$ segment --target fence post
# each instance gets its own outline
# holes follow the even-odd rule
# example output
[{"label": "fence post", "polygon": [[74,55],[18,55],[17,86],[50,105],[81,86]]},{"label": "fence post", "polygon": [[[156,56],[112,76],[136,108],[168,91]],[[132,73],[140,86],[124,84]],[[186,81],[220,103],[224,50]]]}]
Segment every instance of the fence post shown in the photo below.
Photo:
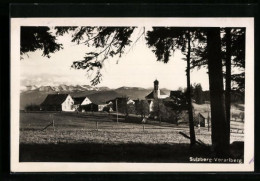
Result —
[{"label": "fence post", "polygon": [[210,121],[209,110],[208,112],[208,121],[207,119],[208,123],[208,131],[210,131]]},{"label": "fence post", "polygon": [[117,125],[118,123],[118,111],[117,98],[116,101],[116,106],[117,118]]},{"label": "fence post", "polygon": [[57,141],[55,128],[55,124],[54,119],[52,120],[53,126],[54,136],[55,144]]},{"label": "fence post", "polygon": [[54,118],[52,121],[53,125],[52,123],[53,127],[53,129],[55,133],[55,129]]}]

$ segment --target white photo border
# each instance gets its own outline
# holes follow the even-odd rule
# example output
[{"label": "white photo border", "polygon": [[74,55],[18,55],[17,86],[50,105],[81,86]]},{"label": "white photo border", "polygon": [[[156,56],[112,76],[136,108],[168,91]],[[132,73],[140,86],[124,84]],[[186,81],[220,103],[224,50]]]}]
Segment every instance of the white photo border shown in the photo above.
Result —
[{"label": "white photo border", "polygon": [[[11,68],[11,106],[11,113],[10,117],[11,125],[10,135],[11,139],[10,147],[11,163],[11,172],[224,172],[249,172],[254,171],[254,84],[254,18],[106,18],[96,18],[91,18],[11,18],[11,58],[10,62]],[[190,27],[246,27],[246,54],[245,77],[245,103],[244,160],[244,164],[233,164],[198,163],[99,163],[65,162],[19,162],[19,126],[20,84],[20,26],[161,26]]]}]

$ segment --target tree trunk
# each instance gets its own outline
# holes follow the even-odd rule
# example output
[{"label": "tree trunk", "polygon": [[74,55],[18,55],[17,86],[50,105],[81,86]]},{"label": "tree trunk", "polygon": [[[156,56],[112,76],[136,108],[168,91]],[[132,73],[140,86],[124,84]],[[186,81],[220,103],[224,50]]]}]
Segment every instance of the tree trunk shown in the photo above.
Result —
[{"label": "tree trunk", "polygon": [[222,157],[227,156],[229,151],[229,147],[227,129],[227,124],[225,110],[224,92],[223,87],[223,74],[222,70],[221,51],[220,28],[207,28],[207,40],[208,62],[209,83],[210,93],[211,114],[212,128],[212,143],[213,149],[217,155],[217,156]]},{"label": "tree trunk", "polygon": [[225,29],[226,33],[226,82],[225,87],[226,85],[225,96],[225,100],[226,112],[227,126],[228,142],[230,145],[230,118],[231,100],[231,65],[231,37],[230,32],[231,34],[231,29],[229,28],[227,28]]},{"label": "tree trunk", "polygon": [[189,118],[189,122],[190,136],[190,146],[193,147],[191,146],[195,145],[196,141],[195,133],[194,129],[193,114],[192,108],[191,95],[190,77],[190,56],[191,48],[190,44],[191,42],[190,35],[190,31],[188,31],[188,44],[187,61],[187,92],[188,109]]}]

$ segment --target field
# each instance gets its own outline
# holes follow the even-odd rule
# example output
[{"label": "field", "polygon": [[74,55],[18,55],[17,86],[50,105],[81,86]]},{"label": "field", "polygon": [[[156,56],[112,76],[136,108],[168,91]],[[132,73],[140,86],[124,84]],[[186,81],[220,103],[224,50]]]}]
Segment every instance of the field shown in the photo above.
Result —
[{"label": "field", "polygon": [[[189,139],[178,133],[181,132],[189,136],[189,130],[187,125],[178,125],[154,121],[149,121],[145,124],[141,124],[141,118],[137,116],[131,115],[127,120],[120,114],[118,124],[115,114],[99,113],[75,113],[53,112],[39,112],[37,113],[21,113],[20,120],[20,161],[77,161],[98,162],[102,161],[145,162],[188,162],[189,156],[210,156],[210,150],[205,147],[197,146],[191,150],[189,147]],[[211,141],[210,131],[206,128],[201,127],[200,130],[196,128],[196,138],[207,145],[210,145]],[[239,141],[243,141],[243,136],[242,132],[231,133],[231,142]],[[239,123],[231,123],[236,125]]]},{"label": "field", "polygon": [[[239,116],[244,114],[244,104],[233,104],[232,102],[231,107],[231,121],[243,122],[243,121]],[[208,113],[210,109],[210,105],[208,104],[197,104],[193,103],[192,105],[193,105],[195,113],[197,114],[198,112],[203,113]]]}]

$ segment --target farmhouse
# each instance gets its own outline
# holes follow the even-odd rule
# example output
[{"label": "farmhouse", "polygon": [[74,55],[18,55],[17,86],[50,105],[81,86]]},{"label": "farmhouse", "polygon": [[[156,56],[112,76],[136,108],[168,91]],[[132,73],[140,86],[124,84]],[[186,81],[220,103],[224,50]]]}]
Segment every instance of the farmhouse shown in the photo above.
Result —
[{"label": "farmhouse", "polygon": [[92,103],[90,99],[87,97],[75,97],[73,98],[74,100],[74,105],[86,105]]},{"label": "farmhouse", "polygon": [[97,101],[99,100],[93,101],[87,97],[74,97],[73,100],[74,98],[74,103],[75,109],[76,109],[83,112],[88,112],[88,111],[92,112],[103,111],[106,106],[107,108],[107,104],[103,102]]},{"label": "farmhouse", "polygon": [[40,107],[41,110],[46,111],[73,111],[75,110],[73,106],[74,105],[74,101],[70,95],[68,94],[49,94],[41,104]]},{"label": "farmhouse", "polygon": [[73,98],[74,102],[74,106],[75,110],[77,110],[81,109],[81,107],[89,104],[92,103],[90,99],[87,97],[75,97]]},{"label": "farmhouse", "polygon": [[206,127],[210,126],[210,114],[211,113],[207,112],[200,113],[202,112],[198,113],[198,124],[202,127]]},{"label": "farmhouse", "polygon": [[153,110],[153,104],[154,100],[159,99],[164,99],[168,97],[168,95],[164,93],[164,92],[159,89],[159,81],[156,79],[154,82],[154,90],[144,98],[148,101],[149,105],[149,111],[152,112]]}]

